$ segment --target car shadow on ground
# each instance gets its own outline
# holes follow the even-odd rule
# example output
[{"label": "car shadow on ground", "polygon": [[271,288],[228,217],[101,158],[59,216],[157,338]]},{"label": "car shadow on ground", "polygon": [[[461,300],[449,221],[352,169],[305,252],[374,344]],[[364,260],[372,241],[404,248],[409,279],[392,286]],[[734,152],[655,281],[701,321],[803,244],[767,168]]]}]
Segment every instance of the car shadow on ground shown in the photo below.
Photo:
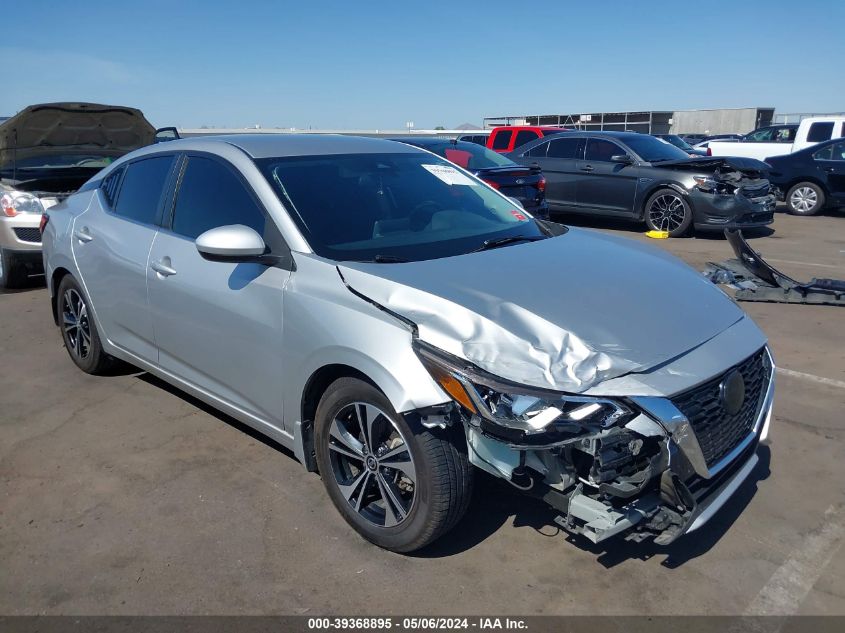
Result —
[{"label": "car shadow on ground", "polygon": [[[621,231],[633,234],[643,234],[648,230],[643,223],[628,219],[576,214],[554,214],[551,219],[562,224],[579,228],[612,230]],[[689,239],[724,240],[724,236],[721,230],[707,230],[703,231],[690,232],[686,237],[670,239]],[[743,235],[748,239],[754,239],[772,236],[776,233],[772,227],[760,227],[756,228],[743,230]]]},{"label": "car shadow on ground", "polygon": [[0,288],[0,295],[7,294],[18,294],[44,288],[46,284],[44,274],[40,275],[32,275],[27,280],[20,288],[10,288],[8,289]]},{"label": "car shadow on ground", "polygon": [[[453,530],[432,544],[408,556],[422,558],[439,558],[457,555],[474,547],[508,524],[514,528],[531,528],[540,536],[548,538],[562,538],[573,545],[595,554],[598,563],[609,569],[628,560],[646,561],[656,556],[665,556],[662,566],[676,568],[709,551],[721,538],[742,513],[756,493],[757,483],[768,478],[770,455],[769,447],[759,447],[758,452],[759,462],[748,478],[731,498],[707,524],[692,534],[684,536],[670,546],[658,546],[650,540],[641,543],[629,542],[620,537],[614,537],[597,545],[582,536],[568,534],[554,522],[557,512],[543,502],[524,494],[504,481],[479,470],[475,469],[475,484],[469,508],[465,516]],[[137,379],[170,393],[291,459],[297,460],[292,451],[248,426],[155,376],[126,364],[121,364],[113,370],[112,375],[136,375]]]}]

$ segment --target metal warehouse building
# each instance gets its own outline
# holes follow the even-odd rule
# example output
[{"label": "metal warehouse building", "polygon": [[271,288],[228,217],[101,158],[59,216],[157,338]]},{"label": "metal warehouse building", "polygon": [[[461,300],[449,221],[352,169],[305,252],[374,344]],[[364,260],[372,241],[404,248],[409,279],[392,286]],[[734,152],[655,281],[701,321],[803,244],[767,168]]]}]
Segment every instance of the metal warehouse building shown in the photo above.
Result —
[{"label": "metal warehouse building", "polygon": [[484,127],[488,129],[500,125],[555,125],[586,130],[627,131],[655,134],[677,133],[684,134],[699,133],[703,134],[744,133],[760,127],[772,124],[775,108],[752,108],[667,111],[603,112],[595,113],[534,115],[490,117],[484,118]]}]

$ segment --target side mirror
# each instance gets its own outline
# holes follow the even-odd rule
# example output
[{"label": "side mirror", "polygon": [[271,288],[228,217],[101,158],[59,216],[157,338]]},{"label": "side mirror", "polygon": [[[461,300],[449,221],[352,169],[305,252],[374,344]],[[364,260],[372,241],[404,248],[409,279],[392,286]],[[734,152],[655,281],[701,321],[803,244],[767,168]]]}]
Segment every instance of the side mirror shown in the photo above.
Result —
[{"label": "side mirror", "polygon": [[519,208],[523,210],[524,210],[524,207],[521,201],[516,198],[512,197],[508,197],[509,201],[510,201]]},{"label": "side mirror", "polygon": [[615,155],[611,156],[611,162],[623,164],[629,164],[633,163],[633,159],[629,155],[625,154]]},{"label": "side mirror", "polygon": [[164,127],[156,130],[154,139],[154,143],[159,143],[173,140],[177,140],[181,138],[176,127]]},{"label": "side mirror", "polygon": [[197,250],[203,258],[213,261],[245,262],[253,261],[265,254],[266,247],[262,237],[253,229],[243,225],[228,225],[211,229],[198,236],[195,242]]}]

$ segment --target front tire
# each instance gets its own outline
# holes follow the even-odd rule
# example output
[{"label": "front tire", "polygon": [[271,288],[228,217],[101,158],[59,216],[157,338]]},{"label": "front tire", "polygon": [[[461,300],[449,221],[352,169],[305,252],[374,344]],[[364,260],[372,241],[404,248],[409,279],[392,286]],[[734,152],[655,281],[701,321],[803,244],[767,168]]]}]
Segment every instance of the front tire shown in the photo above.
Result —
[{"label": "front tire", "polygon": [[680,237],[686,234],[692,224],[693,216],[691,207],[680,193],[670,188],[665,188],[657,191],[649,197],[645,205],[644,218],[649,230],[669,232],[669,237]]},{"label": "front tire", "polygon": [[467,457],[463,434],[456,429],[412,429],[403,417],[395,412],[388,399],[371,384],[355,378],[341,378],[330,385],[321,399],[315,417],[315,449],[319,470],[330,498],[345,520],[367,540],[383,548],[398,552],[411,552],[431,543],[452,528],[464,514],[471,498],[472,473]]},{"label": "front tire", "polygon": [[98,374],[103,373],[113,366],[114,359],[104,352],[97,328],[91,315],[88,299],[75,279],[67,274],[60,282],[57,292],[57,300],[58,318],[64,343],[70,357],[81,370],[90,374]]},{"label": "front tire", "polygon": [[802,216],[808,216],[815,215],[821,211],[825,204],[825,195],[823,190],[817,184],[810,182],[801,182],[790,188],[787,194],[786,199],[787,209],[790,214]]},{"label": "front tire", "polygon": [[7,289],[15,289],[23,287],[26,283],[28,278],[26,271],[26,267],[18,262],[14,255],[0,248],[0,288]]}]

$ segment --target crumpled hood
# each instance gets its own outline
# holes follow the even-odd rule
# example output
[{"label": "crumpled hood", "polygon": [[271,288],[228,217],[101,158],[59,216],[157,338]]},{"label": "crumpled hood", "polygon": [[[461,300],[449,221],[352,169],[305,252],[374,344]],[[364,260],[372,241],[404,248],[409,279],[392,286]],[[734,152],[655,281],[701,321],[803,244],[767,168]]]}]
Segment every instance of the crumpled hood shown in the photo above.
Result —
[{"label": "crumpled hood", "polygon": [[153,143],[156,131],[137,108],[87,103],[55,103],[29,106],[0,125],[0,168],[11,165],[13,160],[22,161],[26,159],[59,153],[68,154],[75,152],[85,153],[94,151],[101,155],[119,157],[129,152]]},{"label": "crumpled hood", "polygon": [[692,158],[658,162],[654,164],[656,167],[689,171],[708,171],[712,170],[727,171],[738,171],[749,176],[756,177],[767,172],[769,168],[767,164],[756,159],[744,157],[690,157]]},{"label": "crumpled hood", "polygon": [[350,288],[417,324],[420,339],[466,360],[499,377],[532,386],[570,392],[582,392],[604,380],[658,366],[702,344],[743,318],[743,312],[718,288],[676,258],[653,247],[629,240],[573,228],[559,237],[455,257],[400,264],[344,262],[337,267]]}]

